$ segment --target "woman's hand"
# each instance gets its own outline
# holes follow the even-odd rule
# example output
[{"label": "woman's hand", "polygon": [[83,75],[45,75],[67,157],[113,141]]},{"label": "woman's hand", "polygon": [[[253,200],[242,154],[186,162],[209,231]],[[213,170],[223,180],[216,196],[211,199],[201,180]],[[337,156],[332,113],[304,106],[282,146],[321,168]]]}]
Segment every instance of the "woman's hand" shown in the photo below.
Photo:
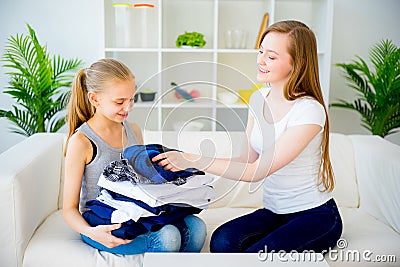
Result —
[{"label": "woman's hand", "polygon": [[123,244],[127,244],[133,240],[127,240],[116,237],[115,236],[111,234],[111,231],[121,228],[121,224],[114,224],[112,225],[100,225],[95,227],[91,227],[90,235],[88,237],[95,241],[100,243],[105,246],[109,248],[112,248]]},{"label": "woman's hand", "polygon": [[159,161],[157,165],[163,166],[164,170],[169,170],[175,172],[181,170],[183,170],[189,168],[196,168],[200,169],[198,165],[199,161],[201,157],[197,155],[186,153],[175,151],[170,151],[168,152],[162,153],[154,157],[153,157],[152,161],[155,162]]}]

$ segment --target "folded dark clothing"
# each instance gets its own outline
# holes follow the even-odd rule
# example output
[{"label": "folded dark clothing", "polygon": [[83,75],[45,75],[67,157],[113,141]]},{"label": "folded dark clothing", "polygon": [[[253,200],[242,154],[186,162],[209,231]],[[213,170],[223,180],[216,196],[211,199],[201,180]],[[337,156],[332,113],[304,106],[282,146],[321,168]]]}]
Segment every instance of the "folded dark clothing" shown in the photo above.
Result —
[{"label": "folded dark clothing", "polygon": [[[157,231],[167,224],[176,224],[183,220],[187,216],[193,214],[198,214],[201,210],[201,209],[189,206],[190,207],[176,207],[177,209],[170,209],[168,208],[159,215],[156,216],[142,217],[136,222],[132,220],[123,223],[120,229],[112,231],[112,235],[126,239],[132,239],[139,235],[149,231]],[[89,200],[85,205],[90,209],[82,214],[85,219],[91,226],[95,226],[104,224],[108,225],[111,224],[111,216],[115,209],[97,200]]]},{"label": "folded dark clothing", "polygon": [[150,144],[146,145],[136,145],[128,147],[124,151],[124,158],[126,158],[137,174],[147,178],[156,183],[163,183],[170,182],[176,180],[180,178],[186,178],[195,175],[204,175],[205,173],[197,169],[193,168],[189,168],[181,171],[173,172],[168,170],[164,170],[163,167],[158,165],[158,162],[152,162],[152,158],[161,153],[172,151],[179,151],[177,150],[168,148],[158,144]]},{"label": "folded dark clothing", "polygon": [[[129,221],[122,223],[120,228],[112,231],[111,233],[115,236],[124,239],[133,239],[138,236],[147,232],[148,232],[147,228],[142,224],[136,222],[132,220],[129,220]],[[84,218],[88,223],[90,225],[94,227],[100,225],[111,225],[111,214],[110,217],[104,217],[100,216],[92,210],[87,210],[89,211],[85,211],[82,215]]]}]

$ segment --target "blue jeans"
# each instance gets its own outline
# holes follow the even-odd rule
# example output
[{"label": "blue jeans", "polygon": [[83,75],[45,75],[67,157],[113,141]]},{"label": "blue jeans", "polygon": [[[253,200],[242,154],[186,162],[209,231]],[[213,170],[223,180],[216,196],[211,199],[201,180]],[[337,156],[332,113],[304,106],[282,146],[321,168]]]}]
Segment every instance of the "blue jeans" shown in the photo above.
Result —
[{"label": "blue jeans", "polygon": [[254,212],[232,220],[224,224],[215,230],[211,238],[210,248],[211,252],[257,252],[261,251],[268,252],[277,252],[282,250],[287,252],[294,251],[301,252],[307,250],[312,250],[318,253],[335,246],[342,233],[342,221],[337,207],[335,201],[332,199],[322,205],[311,209],[289,214],[276,214],[266,209],[260,209]]},{"label": "blue jeans", "polygon": [[137,254],[148,252],[200,252],[204,243],[206,236],[206,225],[201,219],[193,215],[189,215],[184,218],[184,223],[178,224],[175,226],[170,224],[163,226],[160,230],[153,232],[148,232],[138,236],[129,243],[117,246],[113,248],[109,248],[81,234],[83,241],[92,246],[100,250],[116,254],[122,254],[126,255]]}]

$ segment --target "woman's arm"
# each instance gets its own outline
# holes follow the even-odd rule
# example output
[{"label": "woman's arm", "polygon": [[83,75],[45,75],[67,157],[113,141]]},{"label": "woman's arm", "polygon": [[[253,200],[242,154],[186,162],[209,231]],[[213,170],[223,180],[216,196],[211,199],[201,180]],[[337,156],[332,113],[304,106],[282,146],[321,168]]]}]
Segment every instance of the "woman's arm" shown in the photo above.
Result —
[{"label": "woman's arm", "polygon": [[317,134],[321,131],[322,127],[315,124],[308,124],[288,128],[276,142],[274,147],[272,147],[259,156],[254,162],[246,163],[226,160],[226,159],[211,158],[203,157],[199,155],[193,154],[174,152],[167,152],[154,157],[153,161],[161,160],[158,164],[169,170],[175,171],[191,167],[200,169],[219,176],[234,180],[239,180],[249,182],[255,182],[259,181],[283,167],[289,163],[298,156]]},{"label": "woman's arm", "polygon": [[69,226],[76,231],[110,248],[122,244],[130,243],[130,240],[124,240],[116,237],[111,234],[111,231],[119,228],[120,224],[110,225],[103,225],[95,227],[91,227],[82,216],[79,210],[79,203],[82,178],[84,172],[85,164],[90,161],[93,153],[90,141],[81,133],[77,131],[69,140],[65,161],[65,175],[63,201],[63,206],[62,211],[64,219]]}]

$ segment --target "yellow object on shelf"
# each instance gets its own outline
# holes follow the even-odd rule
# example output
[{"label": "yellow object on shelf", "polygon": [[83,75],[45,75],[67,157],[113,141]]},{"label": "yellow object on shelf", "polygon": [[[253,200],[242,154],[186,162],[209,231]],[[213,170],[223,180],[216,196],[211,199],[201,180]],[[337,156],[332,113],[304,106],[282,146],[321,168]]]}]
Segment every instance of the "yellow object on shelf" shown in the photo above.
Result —
[{"label": "yellow object on shelf", "polygon": [[238,93],[242,102],[246,104],[248,104],[251,96],[254,91],[256,91],[256,89],[240,89],[242,90],[238,90]]},{"label": "yellow object on shelf", "polygon": [[252,95],[254,91],[261,89],[264,85],[265,84],[252,84],[252,85],[251,89],[242,89],[238,90],[238,94],[239,94],[241,100],[244,104],[248,104],[251,96]]}]

